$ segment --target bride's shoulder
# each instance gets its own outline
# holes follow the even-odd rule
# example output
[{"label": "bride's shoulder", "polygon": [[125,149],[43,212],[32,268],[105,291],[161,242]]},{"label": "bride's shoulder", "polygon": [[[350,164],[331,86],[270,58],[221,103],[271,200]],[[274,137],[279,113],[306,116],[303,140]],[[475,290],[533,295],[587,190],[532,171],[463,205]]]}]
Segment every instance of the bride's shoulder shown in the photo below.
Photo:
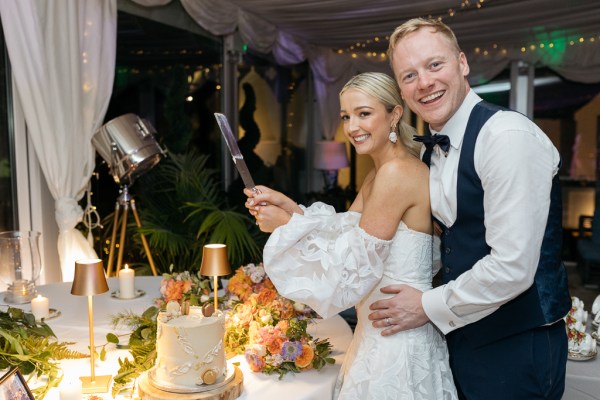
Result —
[{"label": "bride's shoulder", "polygon": [[399,159],[394,159],[387,162],[380,167],[374,179],[377,185],[381,185],[390,189],[394,189],[402,192],[411,191],[418,187],[427,186],[429,172],[427,166],[419,160],[413,157],[406,157]]}]

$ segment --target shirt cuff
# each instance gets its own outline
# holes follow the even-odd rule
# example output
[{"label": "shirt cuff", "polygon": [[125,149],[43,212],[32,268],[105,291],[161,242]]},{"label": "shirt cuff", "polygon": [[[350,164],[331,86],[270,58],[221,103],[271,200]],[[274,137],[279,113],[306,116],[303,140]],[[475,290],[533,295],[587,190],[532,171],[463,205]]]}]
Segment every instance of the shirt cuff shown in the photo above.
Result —
[{"label": "shirt cuff", "polygon": [[451,311],[443,300],[443,292],[446,286],[444,285],[430,290],[423,293],[422,300],[422,304],[424,311],[429,319],[433,323],[441,330],[444,335],[467,324],[467,322],[462,320]]}]

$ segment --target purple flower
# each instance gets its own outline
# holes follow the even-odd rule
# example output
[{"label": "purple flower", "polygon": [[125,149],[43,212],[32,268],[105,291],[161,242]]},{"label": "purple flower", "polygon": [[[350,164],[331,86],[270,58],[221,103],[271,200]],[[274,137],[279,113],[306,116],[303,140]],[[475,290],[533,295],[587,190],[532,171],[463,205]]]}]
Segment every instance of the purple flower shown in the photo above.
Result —
[{"label": "purple flower", "polygon": [[281,354],[286,361],[294,361],[302,352],[302,344],[299,342],[289,341],[285,341],[282,346]]}]

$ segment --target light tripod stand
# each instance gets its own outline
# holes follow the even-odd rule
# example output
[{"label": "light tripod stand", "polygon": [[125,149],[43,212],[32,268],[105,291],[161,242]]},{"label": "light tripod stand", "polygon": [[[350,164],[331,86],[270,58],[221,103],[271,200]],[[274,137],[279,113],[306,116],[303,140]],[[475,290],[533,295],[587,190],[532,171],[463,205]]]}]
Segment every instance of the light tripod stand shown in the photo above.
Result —
[{"label": "light tripod stand", "polygon": [[[113,257],[116,244],[116,237],[119,224],[119,216],[122,207],[122,213],[120,225],[120,232],[119,245],[115,275],[117,277],[121,268],[123,256],[125,248],[126,236],[126,231],[128,220],[128,212],[130,207],[138,228],[142,227],[140,219],[135,206],[135,201],[128,192],[128,185],[123,185],[120,190],[120,195],[116,201],[114,215],[108,262],[106,274],[109,278],[112,273],[113,261]],[[141,240],[147,257],[154,276],[157,276],[157,271],[146,239],[144,234],[140,233]]]},{"label": "light tripod stand", "polygon": [[[113,226],[106,275],[110,277],[113,272],[113,261],[116,244],[117,230],[120,225],[120,237],[115,276],[120,272],[125,246],[129,207],[131,208],[137,227],[142,228],[141,223],[135,206],[135,202],[129,193],[128,186],[132,184],[135,179],[156,165],[165,153],[154,139],[155,130],[149,122],[134,114],[129,113],[111,120],[104,125],[94,134],[92,141],[96,149],[108,165],[115,182],[120,185],[120,195],[117,199],[115,207]],[[140,233],[143,246],[154,276],[157,276],[157,271],[146,239],[143,233]],[[121,210],[123,211],[119,225]]]}]

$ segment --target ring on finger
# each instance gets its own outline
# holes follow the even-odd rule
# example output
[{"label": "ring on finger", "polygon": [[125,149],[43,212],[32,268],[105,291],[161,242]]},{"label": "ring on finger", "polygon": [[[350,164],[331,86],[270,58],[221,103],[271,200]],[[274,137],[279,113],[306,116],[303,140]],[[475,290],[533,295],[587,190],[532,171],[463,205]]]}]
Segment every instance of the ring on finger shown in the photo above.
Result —
[{"label": "ring on finger", "polygon": [[387,326],[388,326],[392,325],[391,320],[388,316],[385,320]]}]

